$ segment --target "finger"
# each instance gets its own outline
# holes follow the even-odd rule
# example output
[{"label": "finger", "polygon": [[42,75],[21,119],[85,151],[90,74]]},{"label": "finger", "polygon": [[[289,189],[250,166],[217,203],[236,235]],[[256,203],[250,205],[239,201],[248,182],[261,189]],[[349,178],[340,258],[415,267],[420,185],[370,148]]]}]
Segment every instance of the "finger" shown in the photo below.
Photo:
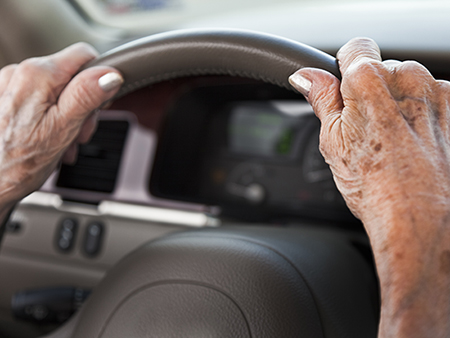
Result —
[{"label": "finger", "polygon": [[355,38],[351,40],[340,49],[337,54],[337,58],[339,62],[340,70],[343,77],[344,77],[350,67],[359,63],[362,61],[376,61],[381,62],[380,50],[377,44],[373,40],[366,38]]},{"label": "finger", "polygon": [[50,99],[47,101],[54,102],[66,85],[79,70],[84,65],[98,56],[98,52],[90,45],[86,43],[76,43],[52,55],[45,57],[37,58],[37,63],[41,65],[42,68],[44,68],[48,75],[44,77],[51,96],[54,100]]},{"label": "finger", "polygon": [[17,67],[14,78],[11,81],[11,87],[15,88],[15,95],[16,101],[21,102],[35,96],[38,101],[45,102],[50,106],[55,103],[58,97],[66,85],[85,63],[95,58],[98,54],[93,47],[85,43],[77,43],[55,54],[44,57],[30,58],[20,63]]},{"label": "finger", "polygon": [[65,164],[71,165],[75,164],[78,154],[78,146],[75,142],[71,144],[70,145],[65,152],[62,157],[62,162]]},{"label": "finger", "polygon": [[10,81],[10,80],[14,73],[17,67],[17,65],[16,64],[12,64],[4,67],[0,70],[0,96],[3,94]]},{"label": "finger", "polygon": [[53,63],[54,67],[59,70],[65,73],[70,78],[77,73],[82,66],[88,62],[94,59],[99,55],[97,51],[90,45],[86,43],[80,42],[72,45],[54,54],[47,57],[46,58]]},{"label": "finger", "polygon": [[118,91],[124,80],[118,71],[109,67],[95,67],[83,71],[76,76],[66,87],[61,94],[57,104],[54,108],[49,110],[49,113],[54,115],[55,119],[60,119],[62,126],[74,124],[80,128],[82,124],[89,114],[97,108],[104,102],[112,98]]},{"label": "finger", "polygon": [[393,97],[399,100],[403,99],[405,97],[430,100],[434,94],[434,87],[436,86],[436,82],[434,78],[428,70],[424,66],[417,62],[413,61],[406,61],[399,64],[396,68],[394,76],[395,78],[390,87]]},{"label": "finger", "polygon": [[340,81],[333,75],[323,70],[310,68],[303,68],[292,75],[289,79],[290,83],[299,91],[304,94],[308,101],[312,106],[315,113],[322,122],[326,121],[330,115],[340,114],[343,108],[342,98],[340,92]]},{"label": "finger", "polygon": [[97,127],[98,111],[96,110],[88,117],[81,128],[80,132],[77,137],[76,142],[80,144],[88,143],[89,142]]}]

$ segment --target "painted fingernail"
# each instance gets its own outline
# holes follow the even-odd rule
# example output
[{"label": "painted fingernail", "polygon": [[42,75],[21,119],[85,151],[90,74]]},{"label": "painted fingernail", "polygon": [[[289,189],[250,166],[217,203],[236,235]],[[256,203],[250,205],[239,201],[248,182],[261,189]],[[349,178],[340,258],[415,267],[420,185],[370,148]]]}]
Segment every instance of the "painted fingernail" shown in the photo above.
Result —
[{"label": "painted fingernail", "polygon": [[291,85],[301,93],[307,97],[310,91],[312,86],[312,82],[296,72],[289,77],[289,81]]},{"label": "painted fingernail", "polygon": [[106,92],[108,92],[121,86],[124,82],[124,81],[123,77],[119,74],[115,72],[111,72],[104,75],[98,80],[98,84],[101,89]]}]

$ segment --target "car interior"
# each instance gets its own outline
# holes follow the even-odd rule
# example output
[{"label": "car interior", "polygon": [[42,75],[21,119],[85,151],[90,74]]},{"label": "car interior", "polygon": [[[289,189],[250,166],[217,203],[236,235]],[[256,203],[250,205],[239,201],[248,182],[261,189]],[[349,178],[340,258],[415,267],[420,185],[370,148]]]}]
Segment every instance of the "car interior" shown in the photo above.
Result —
[{"label": "car interior", "polygon": [[80,146],[77,161],[72,165],[61,164],[40,189],[24,198],[15,208],[8,222],[0,249],[0,338],[156,337],[377,337],[380,301],[377,276],[369,242],[363,226],[348,209],[318,148],[320,123],[306,100],[288,84],[288,76],[303,67],[316,67],[341,77],[335,57],[338,48],[355,36],[367,36],[378,42],[384,59],[417,60],[426,66],[436,79],[450,79],[449,3],[445,1],[309,0],[243,0],[239,1],[185,0],[1,0],[0,5],[0,67],[35,56],[48,55],[80,40],[90,43],[102,54],[86,67],[101,65],[114,66],[124,75],[125,83],[114,99],[100,109],[97,130],[88,144]]}]

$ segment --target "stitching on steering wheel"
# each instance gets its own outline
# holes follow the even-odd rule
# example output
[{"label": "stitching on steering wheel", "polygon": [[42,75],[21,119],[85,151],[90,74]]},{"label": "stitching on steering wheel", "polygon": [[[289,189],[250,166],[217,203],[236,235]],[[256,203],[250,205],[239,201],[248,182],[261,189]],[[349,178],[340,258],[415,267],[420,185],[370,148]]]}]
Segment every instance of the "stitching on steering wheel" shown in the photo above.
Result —
[{"label": "stitching on steering wheel", "polygon": [[291,90],[293,89],[281,82],[253,73],[242,71],[237,71],[222,69],[209,69],[196,69],[185,71],[180,71],[170,72],[155,76],[153,76],[136,81],[127,85],[120,90],[118,96],[124,95],[132,91],[143,87],[147,85],[164,81],[176,78],[189,76],[208,75],[224,75],[237,76],[260,80],[265,82],[274,84],[287,89]]}]

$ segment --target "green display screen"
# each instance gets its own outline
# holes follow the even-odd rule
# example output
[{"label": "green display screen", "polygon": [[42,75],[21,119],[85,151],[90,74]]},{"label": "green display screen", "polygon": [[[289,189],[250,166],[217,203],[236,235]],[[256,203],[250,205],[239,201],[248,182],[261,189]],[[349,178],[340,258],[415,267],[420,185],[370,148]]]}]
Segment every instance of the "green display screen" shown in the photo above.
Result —
[{"label": "green display screen", "polygon": [[259,104],[244,103],[234,107],[231,111],[230,120],[228,131],[228,142],[230,150],[236,153],[242,153],[266,156],[273,156],[280,155],[285,156],[291,153],[295,137],[295,126],[298,120],[292,117],[283,115],[278,112],[271,106]]}]

